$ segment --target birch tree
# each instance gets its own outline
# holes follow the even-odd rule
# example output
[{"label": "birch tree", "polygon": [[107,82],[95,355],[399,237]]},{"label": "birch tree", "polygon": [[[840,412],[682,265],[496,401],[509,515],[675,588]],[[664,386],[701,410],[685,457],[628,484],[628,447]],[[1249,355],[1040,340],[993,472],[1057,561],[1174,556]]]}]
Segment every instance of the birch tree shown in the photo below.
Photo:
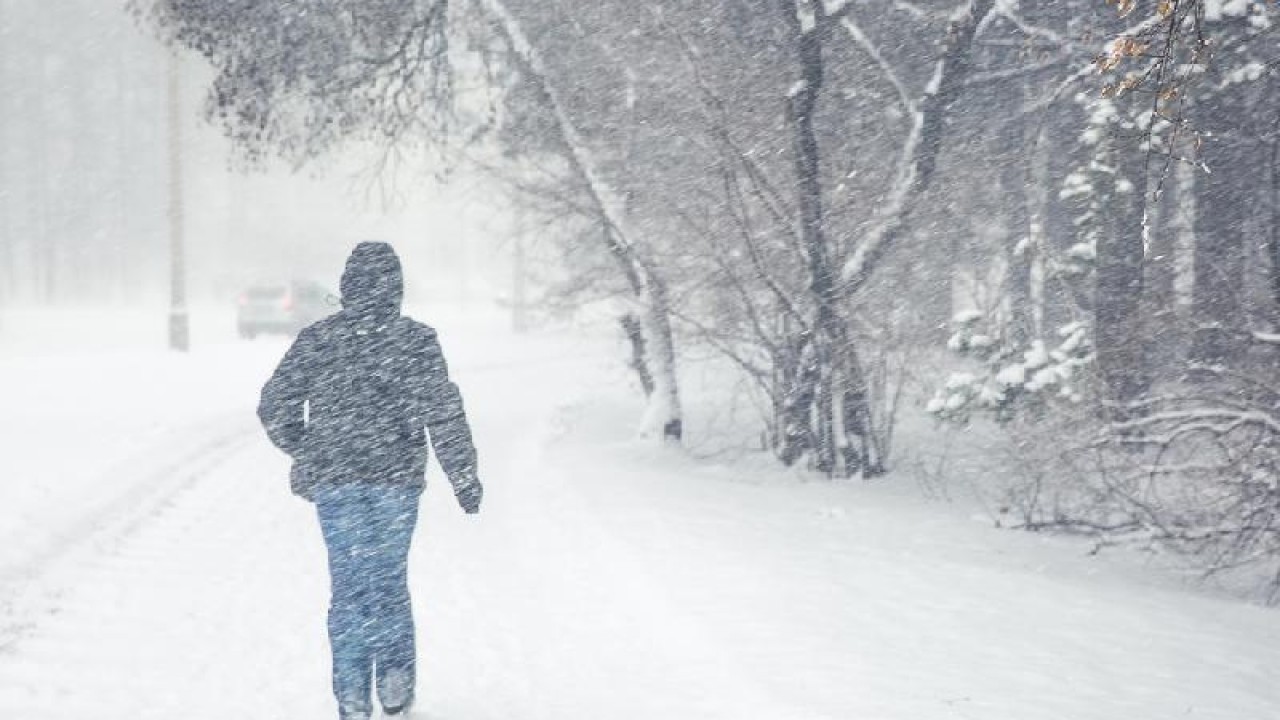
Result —
[{"label": "birch tree", "polygon": [[[605,164],[593,150],[591,142],[580,129],[581,116],[565,98],[563,87],[567,84],[563,72],[555,73],[541,51],[529,41],[521,21],[501,1],[485,0],[481,6],[515,70],[517,81],[524,83],[535,101],[545,112],[552,131],[553,143],[576,185],[586,197],[587,212],[599,222],[601,239],[624,277],[642,320],[633,326],[628,323],[631,313],[624,315],[623,326],[634,336],[635,360],[649,402],[640,426],[643,434],[678,442],[684,435],[668,283],[660,265],[649,250],[640,233],[633,228],[626,201],[616,181],[612,181]],[[540,8],[526,8],[526,13],[537,13]]]}]

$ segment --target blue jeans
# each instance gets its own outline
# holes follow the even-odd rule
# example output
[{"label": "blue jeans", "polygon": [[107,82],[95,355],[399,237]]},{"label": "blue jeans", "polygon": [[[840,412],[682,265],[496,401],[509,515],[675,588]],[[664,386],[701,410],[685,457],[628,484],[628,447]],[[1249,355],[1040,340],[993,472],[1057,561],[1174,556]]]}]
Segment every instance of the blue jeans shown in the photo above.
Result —
[{"label": "blue jeans", "polygon": [[407,579],[407,560],[418,511],[420,488],[354,483],[316,489],[315,503],[328,554],[331,583],[331,598],[328,627],[333,658],[333,691],[340,705],[349,710],[371,712],[371,675],[376,672],[380,697],[388,702],[386,683],[389,677],[412,693],[416,661],[413,617]]}]

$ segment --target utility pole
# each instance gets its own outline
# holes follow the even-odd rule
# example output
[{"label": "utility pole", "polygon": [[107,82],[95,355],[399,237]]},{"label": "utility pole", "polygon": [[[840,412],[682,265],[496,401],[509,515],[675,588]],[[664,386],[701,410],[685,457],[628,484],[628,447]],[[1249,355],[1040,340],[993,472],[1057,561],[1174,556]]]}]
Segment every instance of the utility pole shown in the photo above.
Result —
[{"label": "utility pole", "polygon": [[17,174],[11,172],[17,158],[16,145],[10,138],[10,126],[14,125],[15,107],[12,99],[17,90],[10,87],[11,75],[16,77],[17,73],[10,73],[14,41],[9,22],[8,0],[0,0],[0,78],[0,305],[16,296],[17,266],[18,262],[16,222],[17,205],[13,197],[12,179]]},{"label": "utility pole", "polygon": [[519,188],[514,188],[510,191],[512,200],[510,204],[513,209],[511,225],[512,230],[511,234],[514,243],[512,263],[511,311],[512,329],[515,333],[525,333],[529,328],[527,286],[527,236],[534,224],[525,204],[526,198],[521,196]]},{"label": "utility pole", "polygon": [[183,353],[189,350],[189,321],[186,299],[183,189],[181,90],[180,75],[180,60],[176,50],[170,50],[168,64],[168,104],[170,273],[169,348]]},{"label": "utility pole", "polygon": [[518,333],[524,333],[528,328],[526,286],[526,254],[523,222],[520,223],[514,236],[514,245],[512,303],[512,316],[513,330]]}]

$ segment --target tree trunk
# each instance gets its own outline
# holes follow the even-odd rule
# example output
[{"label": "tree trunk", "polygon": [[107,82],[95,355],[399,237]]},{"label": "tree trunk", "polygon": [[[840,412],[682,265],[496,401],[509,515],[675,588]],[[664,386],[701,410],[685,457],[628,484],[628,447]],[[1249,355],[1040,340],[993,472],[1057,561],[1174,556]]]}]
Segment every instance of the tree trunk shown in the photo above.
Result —
[{"label": "tree trunk", "polygon": [[[898,177],[888,196],[878,229],[871,233],[842,268],[836,266],[826,237],[821,176],[821,152],[814,130],[814,116],[824,83],[823,44],[838,23],[826,13],[826,3],[777,0],[783,23],[788,28],[796,67],[795,80],[786,100],[786,120],[790,132],[800,239],[805,256],[810,298],[814,306],[813,335],[808,340],[813,369],[802,362],[795,388],[788,393],[788,444],[783,453],[784,460],[796,458],[799,442],[810,441],[815,469],[829,475],[853,470],[843,449],[854,432],[869,433],[870,427],[858,427],[860,419],[870,420],[868,389],[861,372],[859,355],[840,315],[838,301],[863,285],[886,250],[905,229],[910,206],[931,183],[944,132],[943,119],[960,92],[962,78],[968,73],[970,48],[979,23],[991,9],[993,0],[975,0],[950,23],[942,55],[936,65],[905,144]],[[796,403],[811,400],[812,410],[806,418]],[[863,472],[870,472],[871,465],[864,456],[859,459]]]},{"label": "tree trunk", "polygon": [[1042,132],[1040,144],[1044,146],[1044,173],[1045,193],[1042,213],[1045,241],[1042,251],[1047,259],[1043,281],[1044,311],[1043,323],[1045,328],[1054,330],[1092,311],[1092,288],[1084,288],[1078,278],[1063,272],[1064,260],[1069,248],[1080,239],[1079,229],[1074,222],[1075,208],[1072,201],[1062,196],[1062,180],[1081,163],[1079,146],[1076,142],[1078,114],[1068,113],[1065,107],[1051,113]]},{"label": "tree trunk", "polygon": [[631,313],[626,313],[620,319],[620,323],[631,349],[631,359],[630,364],[640,383],[642,390],[646,397],[652,396],[655,388],[652,374],[649,369],[647,359],[648,353],[646,349],[645,335],[642,323]]},{"label": "tree trunk", "polygon": [[1144,270],[1142,308],[1144,323],[1143,337],[1149,348],[1153,377],[1162,377],[1181,360],[1182,353],[1177,350],[1179,346],[1178,336],[1177,267],[1178,260],[1177,235],[1178,196],[1172,177],[1156,179],[1163,184],[1160,196],[1151,199],[1148,209],[1148,244]]},{"label": "tree trunk", "polygon": [[662,440],[678,443],[683,439],[683,415],[680,401],[675,349],[671,324],[671,312],[665,280],[654,270],[646,269],[648,294],[643,325],[646,329],[649,366],[653,380],[653,391],[650,396],[645,418],[642,424],[642,431],[652,436],[660,430]]},{"label": "tree trunk", "polygon": [[[1196,168],[1188,162],[1176,162],[1160,180],[1162,184],[1161,197],[1152,200],[1144,293],[1145,315],[1153,378],[1176,378],[1183,372],[1191,335],[1188,314],[1191,303],[1195,246],[1194,231]],[[1195,152],[1189,141],[1175,151],[1189,156]]]},{"label": "tree trunk", "polygon": [[1005,330],[1006,339],[1014,347],[1026,346],[1036,334],[1031,282],[1032,259],[1035,254],[1030,235],[1031,225],[1028,191],[1028,144],[1025,137],[1025,124],[1021,121],[1009,121],[1000,139],[994,156],[1006,158],[999,175],[1002,204],[1005,214],[1004,232],[1005,278],[1005,295],[1008,305],[1007,324]]},{"label": "tree trunk", "polygon": [[683,424],[667,285],[653,261],[644,257],[627,228],[625,204],[609,187],[548,76],[541,59],[522,31],[518,21],[500,0],[484,0],[483,7],[492,20],[494,29],[511,51],[511,59],[555,120],[557,139],[572,173],[583,181],[591,205],[607,228],[602,237],[608,250],[617,262],[638,306],[645,335],[646,365],[651,373],[654,390],[649,396],[641,428],[641,435],[662,437],[666,441],[681,442],[683,434]]},{"label": "tree trunk", "polygon": [[1029,292],[1031,305],[1030,316],[1034,336],[1041,337],[1058,326],[1052,325],[1048,308],[1053,297],[1052,285],[1049,279],[1049,266],[1047,260],[1049,242],[1048,233],[1048,214],[1054,189],[1050,178],[1049,161],[1045,144],[1046,140],[1042,128],[1039,134],[1029,138],[1030,155],[1028,159],[1028,244],[1029,248],[1028,269]]},{"label": "tree trunk", "polygon": [[[816,386],[813,398],[813,463],[818,471],[828,475],[836,473],[838,462],[838,447],[835,416],[835,396],[844,394],[845,377],[835,369],[843,364],[839,359],[845,352],[852,352],[836,308],[835,271],[825,233],[820,150],[814,128],[814,116],[824,83],[823,41],[830,30],[830,21],[820,17],[814,21],[815,27],[805,28],[799,18],[797,3],[783,0],[780,5],[784,21],[790,28],[798,75],[786,101],[785,115],[791,132],[792,163],[795,176],[795,194],[799,215],[799,234],[806,257],[810,297],[815,309],[813,347],[813,355],[816,371]],[[821,8],[815,7],[814,12],[821,13]]]},{"label": "tree trunk", "polygon": [[1239,110],[1229,94],[1198,105],[1199,126],[1204,134],[1203,158],[1210,171],[1197,177],[1192,321],[1194,325],[1190,354],[1191,362],[1206,366],[1228,365],[1238,359],[1246,347],[1245,322],[1241,293],[1244,286],[1244,254],[1252,191],[1249,185],[1258,176],[1253,173],[1255,148],[1242,137]]},{"label": "tree trunk", "polygon": [[812,451],[815,445],[813,415],[814,400],[817,392],[819,370],[814,355],[812,337],[808,334],[797,334],[789,337],[780,364],[780,387],[782,391],[779,406],[780,447],[777,454],[784,464],[791,465],[798,461],[806,452]]},{"label": "tree trunk", "polygon": [[1174,242],[1175,248],[1174,285],[1175,308],[1180,322],[1179,326],[1185,328],[1194,300],[1193,290],[1194,286],[1196,242],[1195,233],[1195,224],[1197,196],[1196,192],[1198,171],[1188,162],[1176,164],[1173,175],[1176,203],[1178,210],[1174,218]]},{"label": "tree trunk", "polygon": [[[1267,247],[1270,264],[1270,289],[1273,307],[1271,315],[1280,319],[1280,115],[1277,115],[1270,143],[1268,182],[1266,188],[1266,204],[1270,209],[1268,220]],[[1276,325],[1280,329],[1280,321]]]},{"label": "tree trunk", "polygon": [[1101,141],[1111,145],[1112,171],[1100,175],[1112,181],[1098,190],[1109,199],[1110,216],[1098,239],[1094,300],[1095,316],[1095,349],[1106,395],[1104,400],[1107,417],[1122,421],[1130,415],[1133,404],[1145,394],[1149,386],[1148,363],[1141,312],[1143,285],[1145,203],[1147,194],[1145,153],[1133,146],[1132,137],[1117,137],[1118,125],[1111,125],[1111,137]]}]

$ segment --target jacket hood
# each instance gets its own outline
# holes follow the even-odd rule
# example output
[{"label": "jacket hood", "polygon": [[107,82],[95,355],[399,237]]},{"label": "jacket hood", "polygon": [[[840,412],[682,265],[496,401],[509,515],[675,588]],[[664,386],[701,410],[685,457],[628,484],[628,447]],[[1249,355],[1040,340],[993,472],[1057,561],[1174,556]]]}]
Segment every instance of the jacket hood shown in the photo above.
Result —
[{"label": "jacket hood", "polygon": [[403,275],[400,260],[390,245],[383,242],[362,242],[355,247],[347,260],[340,282],[341,302],[345,311],[353,315],[361,325],[373,325],[368,329],[376,329],[399,316],[403,297]]}]

